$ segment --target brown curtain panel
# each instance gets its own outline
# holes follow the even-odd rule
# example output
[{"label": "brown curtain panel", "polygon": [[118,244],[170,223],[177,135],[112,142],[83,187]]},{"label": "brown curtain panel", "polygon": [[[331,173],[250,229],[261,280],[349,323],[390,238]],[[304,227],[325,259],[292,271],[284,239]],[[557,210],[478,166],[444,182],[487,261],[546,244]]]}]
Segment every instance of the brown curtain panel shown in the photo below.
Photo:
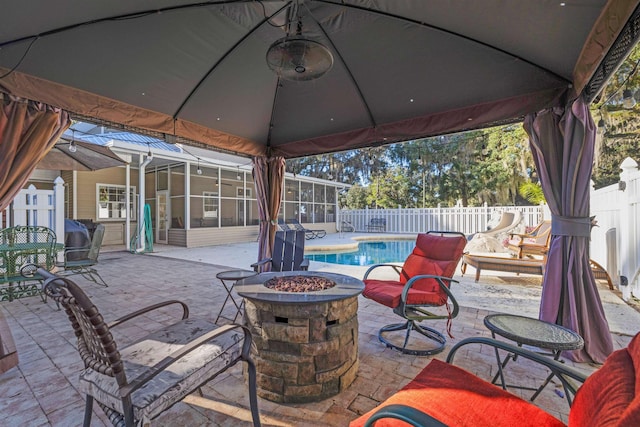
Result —
[{"label": "brown curtain panel", "polygon": [[[256,191],[256,195],[260,221],[259,234],[258,241],[259,245],[258,252],[258,260],[271,258],[278,216],[282,199],[282,194],[284,183],[285,161],[283,157],[275,156],[277,157],[255,157],[253,160],[253,175]],[[266,264],[265,268],[270,268],[270,264]]]},{"label": "brown curtain panel", "polygon": [[60,136],[70,125],[71,121],[67,112],[45,104],[24,99],[0,92],[2,103],[0,119],[0,210],[5,209],[23,187],[37,164],[53,146]]}]

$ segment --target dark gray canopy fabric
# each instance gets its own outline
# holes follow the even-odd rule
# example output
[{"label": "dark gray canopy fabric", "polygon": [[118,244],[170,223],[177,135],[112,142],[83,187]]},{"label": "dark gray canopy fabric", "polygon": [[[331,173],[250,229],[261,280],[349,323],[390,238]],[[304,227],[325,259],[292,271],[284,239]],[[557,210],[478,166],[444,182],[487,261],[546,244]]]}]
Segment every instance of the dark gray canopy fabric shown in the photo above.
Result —
[{"label": "dark gray canopy fabric", "polygon": [[[519,120],[525,115],[555,105],[560,95],[570,87],[581,93],[636,8],[638,1],[619,0],[533,1],[403,0],[195,1],[181,0],[118,0],[91,2],[34,0],[27,3],[12,0],[0,6],[0,90],[65,109],[77,117],[163,134],[167,140],[202,144],[251,156],[276,155],[287,158],[407,140]],[[300,18],[303,35],[323,43],[333,54],[334,67],[320,79],[300,82],[281,80],[268,68],[265,57],[269,45],[286,34],[282,24]]]}]

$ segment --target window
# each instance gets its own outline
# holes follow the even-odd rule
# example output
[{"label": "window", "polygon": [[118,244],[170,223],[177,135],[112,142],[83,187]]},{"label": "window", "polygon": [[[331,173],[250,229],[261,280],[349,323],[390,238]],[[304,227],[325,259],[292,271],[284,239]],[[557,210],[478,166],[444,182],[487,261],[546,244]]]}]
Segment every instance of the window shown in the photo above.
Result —
[{"label": "window", "polygon": [[[122,219],[126,218],[126,208],[125,204],[126,186],[97,184],[98,201],[97,206],[97,219]],[[130,218],[135,218],[136,216],[135,202],[136,198],[135,187],[130,187],[130,203],[129,208],[130,214]]]},{"label": "window", "polygon": [[247,188],[243,190],[243,188],[238,187],[237,190],[237,197],[240,198],[251,198],[252,194],[252,190],[251,188]]},{"label": "window", "polygon": [[203,194],[203,218],[218,218],[218,192],[211,192],[205,191],[201,194]]}]

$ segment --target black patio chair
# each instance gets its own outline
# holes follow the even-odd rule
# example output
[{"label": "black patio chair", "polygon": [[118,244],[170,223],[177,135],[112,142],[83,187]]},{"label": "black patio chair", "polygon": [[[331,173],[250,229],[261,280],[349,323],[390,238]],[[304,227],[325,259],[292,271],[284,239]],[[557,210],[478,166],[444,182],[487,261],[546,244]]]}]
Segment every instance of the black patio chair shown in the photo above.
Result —
[{"label": "black patio chair", "polygon": [[[80,375],[78,389],[86,394],[84,426],[90,427],[94,400],[105,413],[114,426],[149,425],[152,420],[215,377],[240,361],[247,363],[250,408],[254,426],[260,426],[256,386],[256,368],[250,356],[252,338],[248,329],[241,325],[231,324],[220,327],[203,318],[189,317],[188,306],[177,300],[165,301],[142,309],[109,323],[105,322],[98,309],[77,284],[67,278],[54,275],[33,265],[22,267],[22,273],[27,277],[35,273],[45,277],[45,293],[64,308],[77,338],[77,348],[85,367]],[[132,320],[143,321],[149,318],[151,312],[170,305],[181,305],[182,318],[130,344],[119,348],[110,330]],[[162,318],[166,317],[165,313],[159,312]]]},{"label": "black patio chair", "polygon": [[294,226],[295,230],[302,231],[305,233],[305,238],[308,240],[316,238],[322,238],[326,236],[326,230],[321,230],[307,229],[296,219],[293,218],[288,220],[288,223]]},{"label": "black patio chair", "polygon": [[304,271],[308,270],[309,264],[309,260],[304,257],[305,232],[300,231],[291,230],[287,231],[277,231],[275,237],[272,257],[261,260],[250,266],[257,272],[263,270],[266,265],[270,265],[270,271]]}]

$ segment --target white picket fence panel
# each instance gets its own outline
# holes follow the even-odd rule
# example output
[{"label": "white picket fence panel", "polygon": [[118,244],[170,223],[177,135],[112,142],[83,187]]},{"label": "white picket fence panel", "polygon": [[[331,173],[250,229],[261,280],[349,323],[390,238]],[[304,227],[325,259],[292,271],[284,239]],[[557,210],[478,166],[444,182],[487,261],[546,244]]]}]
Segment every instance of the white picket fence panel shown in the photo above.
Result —
[{"label": "white picket fence panel", "polygon": [[605,268],[622,293],[623,298],[627,300],[633,296],[640,297],[640,225],[637,221],[640,217],[640,174],[637,163],[628,157],[621,165],[620,183],[616,184],[593,191],[591,195],[590,214],[596,216],[598,227],[593,228],[591,235],[590,256]]},{"label": "white picket fence panel", "polygon": [[54,182],[54,190],[48,190],[38,189],[33,185],[20,191],[8,208],[6,208],[3,214],[7,226],[16,226],[20,225],[29,226],[43,226],[52,229],[56,234],[58,243],[64,243],[64,181],[59,176]]},{"label": "white picket fence panel", "polygon": [[403,234],[408,233],[418,233],[431,230],[452,231],[458,231],[466,234],[470,234],[485,230],[493,214],[498,211],[505,212],[521,211],[526,226],[534,226],[544,219],[543,206],[484,206],[482,207],[410,208],[380,209],[340,210],[339,221],[346,221],[353,225],[358,232],[368,232],[368,226],[373,218],[384,218],[386,222],[386,232]]}]

